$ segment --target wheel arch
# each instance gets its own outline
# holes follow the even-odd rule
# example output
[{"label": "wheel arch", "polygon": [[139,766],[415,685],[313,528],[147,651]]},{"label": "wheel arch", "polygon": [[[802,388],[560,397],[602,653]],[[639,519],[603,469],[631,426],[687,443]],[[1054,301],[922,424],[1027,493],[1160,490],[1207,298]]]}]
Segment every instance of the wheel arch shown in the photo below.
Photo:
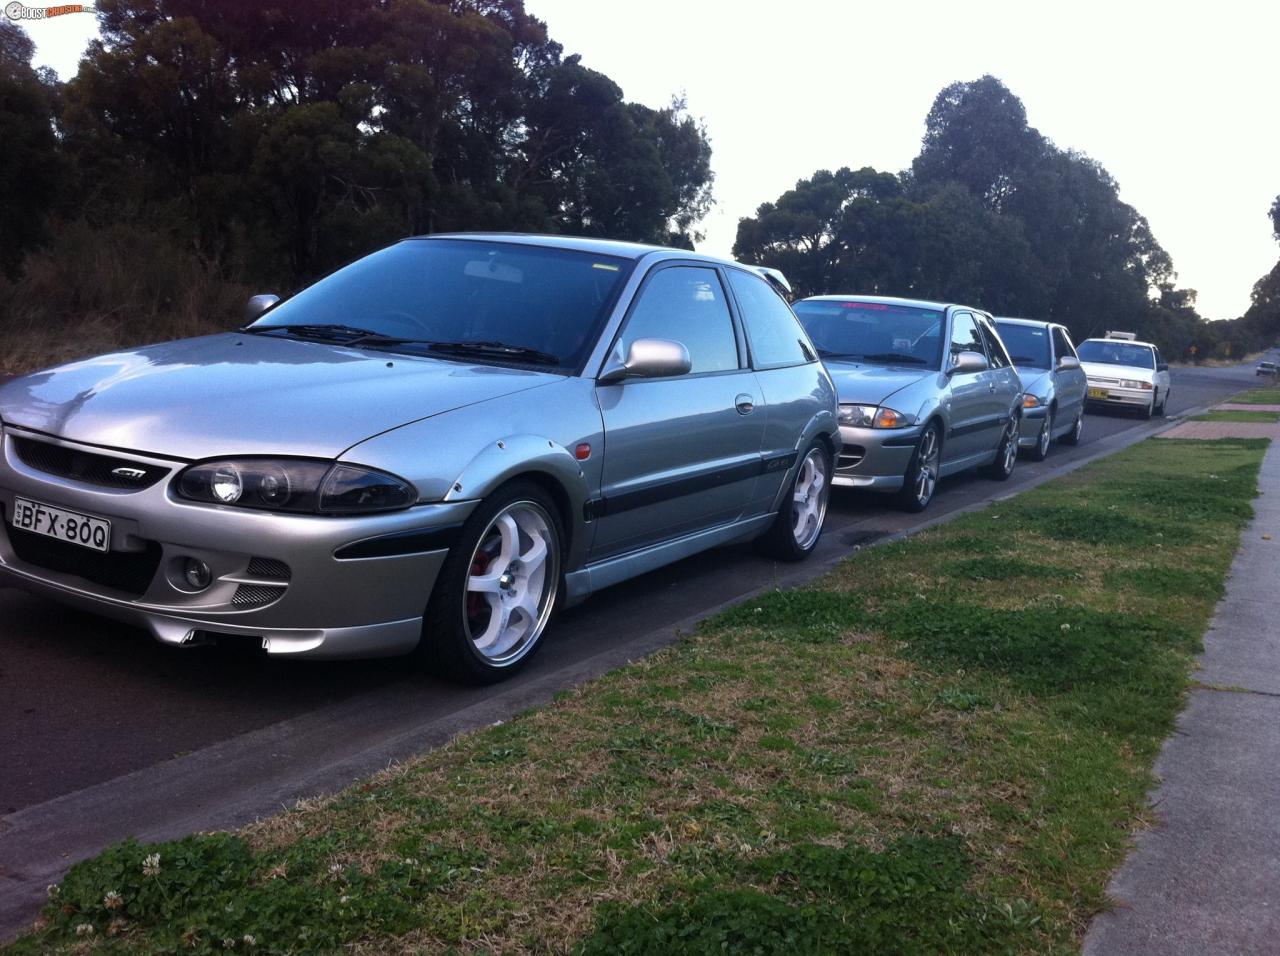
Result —
[{"label": "wheel arch", "polygon": [[587,478],[580,464],[568,449],[545,437],[534,435],[516,435],[493,441],[472,459],[454,479],[444,501],[484,499],[502,487],[518,480],[530,481],[546,491],[559,511],[567,539],[564,543],[564,570],[572,570],[582,563],[586,544],[586,522],[585,507],[590,495]]}]

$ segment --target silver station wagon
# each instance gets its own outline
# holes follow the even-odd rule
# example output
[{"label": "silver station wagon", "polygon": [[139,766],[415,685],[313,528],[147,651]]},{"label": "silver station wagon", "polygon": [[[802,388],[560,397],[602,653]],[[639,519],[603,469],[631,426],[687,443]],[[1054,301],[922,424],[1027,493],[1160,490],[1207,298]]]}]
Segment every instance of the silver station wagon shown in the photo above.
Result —
[{"label": "silver station wagon", "polygon": [[932,500],[939,478],[980,466],[988,476],[1003,481],[1011,475],[1017,458],[1022,392],[1020,380],[988,314],[968,306],[896,298],[835,295],[802,299],[794,308],[834,378],[839,394],[842,447],[837,463],[834,484],[893,494],[902,509],[922,512]]},{"label": "silver station wagon", "polygon": [[609,585],[716,545],[757,538],[774,557],[798,561],[814,550],[822,530],[839,436],[835,388],[776,283],[756,269],[669,248],[565,238],[462,234],[406,240],[359,260],[283,301],[255,296],[242,331],[141,348],[64,365],[0,385],[3,453],[0,457],[0,586],[16,586],[144,626],[165,643],[252,642],[272,654],[335,658],[421,653],[426,662],[459,678],[489,682],[515,670],[537,648],[553,610]]},{"label": "silver station wagon", "polygon": [[1082,435],[1086,400],[1087,380],[1067,329],[1061,325],[1042,321],[1001,317],[995,320],[997,329],[1019,374],[1023,387],[1023,405],[1020,444],[1034,461],[1044,461],[1055,439],[1070,445],[1078,444]]}]

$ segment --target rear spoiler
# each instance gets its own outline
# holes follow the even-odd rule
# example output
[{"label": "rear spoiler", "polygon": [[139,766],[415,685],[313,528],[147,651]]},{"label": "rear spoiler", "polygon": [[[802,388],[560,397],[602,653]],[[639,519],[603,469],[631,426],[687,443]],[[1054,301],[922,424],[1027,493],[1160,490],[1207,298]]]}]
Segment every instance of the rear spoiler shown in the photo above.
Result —
[{"label": "rear spoiler", "polygon": [[768,267],[760,266],[754,266],[753,268],[773,285],[786,297],[790,297],[793,293],[792,287],[784,275],[780,270]]}]

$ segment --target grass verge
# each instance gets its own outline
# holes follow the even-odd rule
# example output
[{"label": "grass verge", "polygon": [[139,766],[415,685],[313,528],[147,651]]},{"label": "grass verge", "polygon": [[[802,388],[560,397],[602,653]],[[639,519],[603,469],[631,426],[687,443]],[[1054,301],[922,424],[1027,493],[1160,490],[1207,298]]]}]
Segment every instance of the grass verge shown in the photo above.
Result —
[{"label": "grass verge", "polygon": [[1280,387],[1263,387],[1249,390],[1233,396],[1228,400],[1232,403],[1245,404],[1273,404],[1280,405]]},{"label": "grass verge", "polygon": [[121,844],[73,868],[51,897],[40,927],[7,952],[290,952],[789,953],[1065,953],[1075,951],[1088,919],[1105,906],[1104,883],[1146,817],[1150,768],[1187,689],[1193,660],[1251,508],[1264,441],[1150,441],[914,538],[862,552],[807,588],[750,599],[671,648],[591,683],[504,725],[478,732],[345,791],[233,833],[201,835],[159,845]]},{"label": "grass verge", "polygon": [[1258,423],[1275,423],[1280,420],[1280,413],[1261,411],[1231,410],[1213,411],[1192,418],[1193,421],[1249,422]]}]

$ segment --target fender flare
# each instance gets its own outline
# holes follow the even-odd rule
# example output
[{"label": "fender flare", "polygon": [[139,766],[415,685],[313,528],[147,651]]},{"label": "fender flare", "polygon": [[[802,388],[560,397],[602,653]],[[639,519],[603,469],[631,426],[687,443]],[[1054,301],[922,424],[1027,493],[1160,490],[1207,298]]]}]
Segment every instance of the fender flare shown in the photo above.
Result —
[{"label": "fender flare", "polygon": [[563,515],[570,538],[564,569],[571,570],[580,563],[587,546],[585,506],[591,495],[585,473],[572,453],[565,447],[544,436],[529,434],[519,434],[504,437],[489,443],[467,463],[454,478],[442,501],[451,502],[482,499],[507,482],[522,475],[535,474],[553,482],[563,495]]}]

